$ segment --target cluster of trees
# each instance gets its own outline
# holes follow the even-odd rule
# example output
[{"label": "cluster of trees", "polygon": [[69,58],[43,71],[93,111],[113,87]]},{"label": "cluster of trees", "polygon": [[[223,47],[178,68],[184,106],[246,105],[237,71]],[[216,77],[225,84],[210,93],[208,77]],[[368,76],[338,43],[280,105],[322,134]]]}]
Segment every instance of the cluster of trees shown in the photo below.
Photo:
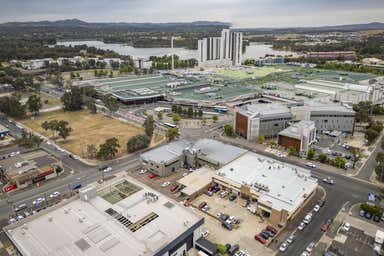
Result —
[{"label": "cluster of trees", "polygon": [[20,97],[16,96],[17,95],[14,95],[10,96],[0,97],[0,111],[4,113],[8,116],[14,118],[23,118],[26,114],[26,106],[20,102]]},{"label": "cluster of trees", "polygon": [[23,131],[22,134],[22,136],[16,139],[16,143],[20,146],[26,148],[38,148],[43,141],[44,140],[39,137],[30,133]]},{"label": "cluster of trees", "polygon": [[326,63],[321,63],[317,65],[317,68],[327,69],[334,70],[338,70],[352,72],[366,73],[370,73],[382,76],[384,75],[384,70],[380,69],[373,68],[362,64],[353,64],[337,62],[324,62]]},{"label": "cluster of trees", "polygon": [[108,72],[108,70],[99,70],[95,69],[94,72],[94,76],[97,77],[104,77],[109,76],[111,79],[113,76],[113,71]]},{"label": "cluster of trees", "polygon": [[72,130],[71,126],[70,128],[68,122],[64,120],[50,120],[52,121],[47,121],[43,122],[41,126],[44,130],[48,130],[52,131],[52,135],[54,139],[55,139],[57,135],[63,139],[66,140],[67,137],[69,137],[70,133]]},{"label": "cluster of trees", "polygon": [[[375,161],[376,159],[377,164],[375,168],[375,172],[379,181],[383,181],[384,179],[384,152],[379,152],[376,156]],[[381,144],[381,148],[384,149],[384,139],[383,139]]]},{"label": "cluster of trees", "polygon": [[225,124],[223,128],[224,130],[224,134],[229,137],[231,137],[235,136],[235,133],[232,125],[228,124],[226,124],[226,126]]},{"label": "cluster of trees", "polygon": [[63,105],[65,111],[76,111],[80,110],[85,106],[86,106],[90,109],[91,113],[96,113],[96,107],[93,98],[96,94],[95,88],[91,87],[80,87],[82,88],[72,86],[69,91],[65,92],[61,98]]},{"label": "cluster of trees", "polygon": [[[151,56],[150,59],[152,62],[152,67],[153,69],[164,70],[171,69],[172,67],[172,56],[170,55],[165,55],[161,57],[155,56]],[[174,55],[174,67],[177,68],[192,68],[196,66],[198,64],[196,59],[191,59],[183,60],[178,57],[180,56]]]},{"label": "cluster of trees", "polygon": [[40,89],[40,83],[33,79],[34,78],[30,75],[25,75],[23,74],[18,70],[11,67],[4,67],[0,64],[0,84],[10,84],[16,91],[20,91],[28,89],[33,89],[31,90],[39,91]]},{"label": "cluster of trees", "polygon": [[368,143],[369,144],[373,143],[379,136],[384,127],[382,123],[378,121],[371,121],[368,125],[365,131],[365,138],[367,139]]},{"label": "cluster of trees", "polygon": [[194,110],[193,107],[184,108],[180,105],[172,105],[172,113],[177,114],[182,117],[193,118],[201,118],[203,117],[203,113],[202,109]]},{"label": "cluster of trees", "polygon": [[113,138],[106,139],[106,141],[102,144],[100,145],[98,150],[96,154],[96,157],[101,160],[107,160],[111,159],[116,156],[120,147],[120,146],[119,142],[117,138],[113,137]]},{"label": "cluster of trees", "polygon": [[155,126],[154,119],[152,115],[148,115],[143,125],[145,133],[141,135],[137,135],[129,139],[127,143],[127,151],[130,153],[143,149],[149,146],[154,132]]}]

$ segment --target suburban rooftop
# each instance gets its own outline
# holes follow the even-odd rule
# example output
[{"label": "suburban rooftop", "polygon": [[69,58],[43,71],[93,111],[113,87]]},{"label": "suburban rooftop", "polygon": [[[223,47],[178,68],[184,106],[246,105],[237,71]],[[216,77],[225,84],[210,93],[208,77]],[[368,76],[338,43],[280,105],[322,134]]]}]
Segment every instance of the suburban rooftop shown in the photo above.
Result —
[{"label": "suburban rooftop", "polygon": [[[80,191],[80,198],[67,201],[22,221],[6,227],[5,230],[24,256],[46,255],[85,255],[94,256],[103,255],[118,256],[126,254],[133,255],[154,255],[158,253],[162,254],[164,247],[188,230],[203,223],[203,218],[194,213],[191,209],[183,207],[174,201],[144,185],[139,183],[131,178],[125,177],[106,185],[96,191],[95,187],[87,187]],[[88,195],[82,197],[82,192]],[[113,194],[114,190],[120,193]]]},{"label": "suburban rooftop", "polygon": [[[284,209],[291,213],[301,205],[305,199],[317,186],[317,180],[311,177],[311,171],[272,159],[252,152],[247,153],[218,170],[217,175],[219,179],[225,179],[238,185],[239,187],[244,184],[248,185],[256,194],[260,193],[259,201],[271,204],[274,209]],[[263,190],[256,188],[264,185],[268,190]]]}]

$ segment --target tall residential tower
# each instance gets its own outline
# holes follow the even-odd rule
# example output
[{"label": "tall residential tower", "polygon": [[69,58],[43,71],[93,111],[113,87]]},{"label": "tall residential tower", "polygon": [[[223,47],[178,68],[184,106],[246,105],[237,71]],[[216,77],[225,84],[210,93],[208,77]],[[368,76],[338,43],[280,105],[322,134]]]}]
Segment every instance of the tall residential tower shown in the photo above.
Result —
[{"label": "tall residential tower", "polygon": [[223,66],[221,65],[229,66],[233,65],[236,66],[241,65],[242,59],[242,32],[235,32],[228,29],[224,29],[221,33],[221,37],[212,37],[204,38],[198,41],[199,62],[199,66],[209,66],[216,65]]}]

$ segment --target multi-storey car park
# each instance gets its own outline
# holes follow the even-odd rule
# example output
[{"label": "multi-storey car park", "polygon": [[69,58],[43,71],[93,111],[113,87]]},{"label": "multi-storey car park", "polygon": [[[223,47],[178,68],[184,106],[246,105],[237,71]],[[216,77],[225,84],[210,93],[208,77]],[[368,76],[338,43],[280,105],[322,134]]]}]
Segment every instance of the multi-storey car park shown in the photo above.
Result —
[{"label": "multi-storey car park", "polygon": [[20,254],[25,256],[46,255],[112,256],[129,255],[135,256],[154,255],[186,255],[189,250],[195,246],[202,233],[201,227],[204,222],[204,218],[194,213],[192,209],[187,208],[131,178],[123,177],[117,180],[113,180],[98,189],[92,185],[79,191],[79,196],[71,198],[23,220],[4,228],[6,233]]}]

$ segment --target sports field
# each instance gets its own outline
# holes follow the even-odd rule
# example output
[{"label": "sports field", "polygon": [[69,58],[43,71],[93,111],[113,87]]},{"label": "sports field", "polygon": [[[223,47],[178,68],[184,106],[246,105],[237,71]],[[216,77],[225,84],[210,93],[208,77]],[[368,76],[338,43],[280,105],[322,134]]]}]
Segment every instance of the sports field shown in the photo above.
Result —
[{"label": "sports field", "polygon": [[103,143],[108,138],[116,137],[119,141],[120,146],[118,157],[126,153],[126,145],[129,138],[139,134],[144,134],[143,128],[132,124],[122,122],[118,120],[99,114],[91,114],[87,111],[70,112],[58,111],[41,114],[41,115],[35,118],[23,120],[22,123],[35,131],[48,137],[52,136],[52,132],[44,130],[41,125],[44,121],[57,120],[65,120],[73,130],[67,140],[58,139],[57,143],[69,151],[84,158],[87,158],[87,145],[92,144],[97,146]]}]

